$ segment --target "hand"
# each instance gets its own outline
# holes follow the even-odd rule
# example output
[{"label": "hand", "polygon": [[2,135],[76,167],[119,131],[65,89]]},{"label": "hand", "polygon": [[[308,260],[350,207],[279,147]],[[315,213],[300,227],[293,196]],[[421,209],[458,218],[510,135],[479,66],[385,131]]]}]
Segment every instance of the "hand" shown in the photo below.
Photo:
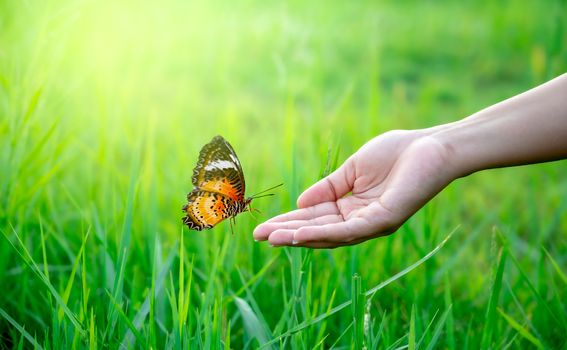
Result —
[{"label": "hand", "polygon": [[454,179],[485,169],[567,159],[567,73],[526,92],[487,108],[459,121],[423,130],[389,132],[375,138],[363,146],[337,170],[305,191],[299,198],[297,204],[300,209],[278,216],[257,227],[253,233],[256,240],[268,240],[274,246],[290,245],[317,248],[329,248],[360,243],[366,240],[395,232],[406,220]]},{"label": "hand", "polygon": [[376,237],[390,234],[396,231],[405,221],[456,177],[458,173],[451,163],[449,149],[432,137],[427,130],[414,130],[410,131],[392,131],[379,136],[368,142],[342,164],[336,171],[307,189],[297,200],[298,209],[275,217],[260,225],[254,230],[254,239],[259,240],[268,240],[273,246],[298,246],[316,248],[331,248],[359,243]]}]

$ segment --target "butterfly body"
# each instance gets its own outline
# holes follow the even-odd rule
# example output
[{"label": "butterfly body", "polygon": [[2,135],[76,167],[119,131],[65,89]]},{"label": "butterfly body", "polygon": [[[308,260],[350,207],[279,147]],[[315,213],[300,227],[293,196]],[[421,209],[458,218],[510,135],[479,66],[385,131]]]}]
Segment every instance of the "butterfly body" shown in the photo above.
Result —
[{"label": "butterfly body", "polygon": [[193,171],[192,182],[195,188],[187,196],[188,202],[182,209],[186,214],[182,221],[191,229],[198,230],[209,229],[225,219],[234,217],[240,213],[248,211],[252,198],[245,198],[245,185],[244,176],[240,162],[231,145],[221,136],[216,136],[201,149],[198,162]]}]

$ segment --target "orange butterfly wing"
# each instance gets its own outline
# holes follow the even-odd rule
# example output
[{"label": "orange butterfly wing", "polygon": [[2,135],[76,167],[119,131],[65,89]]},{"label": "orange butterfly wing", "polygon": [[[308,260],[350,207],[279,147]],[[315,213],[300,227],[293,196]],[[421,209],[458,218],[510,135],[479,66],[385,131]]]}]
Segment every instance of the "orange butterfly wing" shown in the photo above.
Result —
[{"label": "orange butterfly wing", "polygon": [[218,193],[205,191],[193,191],[188,196],[189,203],[182,208],[186,212],[186,216],[183,218],[183,222],[191,229],[198,230],[198,231],[211,228],[228,217],[228,203],[229,198]]},{"label": "orange butterfly wing", "polygon": [[240,162],[230,144],[220,136],[216,137],[201,149],[198,162],[193,171],[192,181],[194,188],[192,192],[188,194],[188,204],[182,208],[187,214],[182,220],[190,229],[200,230],[210,228],[226,218],[234,216],[246,209],[244,193],[245,193],[245,182]]}]

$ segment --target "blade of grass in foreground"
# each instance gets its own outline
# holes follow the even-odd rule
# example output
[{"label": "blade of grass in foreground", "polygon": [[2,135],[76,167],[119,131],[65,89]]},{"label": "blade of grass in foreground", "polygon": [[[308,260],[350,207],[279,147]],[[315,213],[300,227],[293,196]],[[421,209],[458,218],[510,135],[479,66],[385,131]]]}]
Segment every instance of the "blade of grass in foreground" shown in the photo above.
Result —
[{"label": "blade of grass in foreground", "polygon": [[108,290],[106,290],[107,296],[109,297],[112,307],[114,307],[120,317],[126,324],[130,330],[134,335],[139,344],[144,348],[148,348],[144,337],[140,334],[136,328],[125,313],[121,305],[119,305]]},{"label": "blade of grass in foreground", "polygon": [[35,349],[44,349],[37,342],[34,337],[29,334],[22,326],[11,317],[1,308],[0,309],[0,315],[4,318],[22,334],[22,336],[26,338],[33,345]]},{"label": "blade of grass in foreground", "polygon": [[451,311],[452,306],[450,305],[440,318],[434,330],[433,335],[426,349],[426,350],[430,350],[434,349],[437,342],[438,341],[441,334],[442,330],[445,325],[447,318]]},{"label": "blade of grass in foreground", "polygon": [[[436,247],[423,257],[414,263],[385,281],[372,288],[365,293],[369,300],[381,289],[404,276],[428,260],[438,252],[448,241],[457,230],[459,227],[454,228],[443,241],[439,243]],[[319,322],[349,306],[353,300],[349,300],[333,308],[329,312],[320,315],[311,320],[305,321],[266,343],[262,344],[261,349],[275,343],[286,337],[287,337],[304,329]]]},{"label": "blade of grass in foreground", "polygon": [[[124,277],[125,266],[131,241],[134,210],[134,205],[138,184],[138,178],[140,159],[140,147],[137,147],[131,167],[131,173],[129,186],[125,206],[125,210],[121,236],[119,247],[119,253],[116,264],[117,268],[114,278],[113,286],[111,295],[113,300],[118,303],[123,299]],[[112,303],[109,303],[107,314],[107,326],[102,339],[110,339],[113,335],[118,317],[117,310]]]},{"label": "blade of grass in foreground", "polygon": [[493,283],[485,318],[486,320],[481,342],[481,348],[486,349],[491,348],[492,340],[496,323],[496,311],[502,286],[502,281],[505,264],[506,262],[507,252],[501,248],[498,255],[498,261],[494,271],[495,271]]},{"label": "blade of grass in foreground", "polygon": [[[446,345],[449,350],[453,350],[456,348],[455,341],[454,322],[452,310],[448,315],[446,324],[447,328],[447,338]],[[446,308],[449,308],[453,303],[451,295],[451,285],[449,279],[448,272],[445,275],[444,297],[444,301]]]},{"label": "blade of grass in foreground", "polygon": [[6,239],[13,248],[20,256],[24,262],[40,279],[46,286],[53,297],[63,310],[65,314],[66,314],[76,330],[83,336],[87,333],[83,328],[77,317],[68,307],[49,280],[43,273],[38,265],[34,260],[14,228],[12,227],[13,232],[21,248],[21,250],[17,248],[4,231],[0,230]]},{"label": "blade of grass in foreground", "polygon": [[97,340],[95,323],[94,316],[94,309],[91,308],[90,318],[89,327],[89,350],[94,350],[98,348],[97,345]]},{"label": "blade of grass in foreground", "polygon": [[519,332],[519,334],[539,349],[544,349],[544,347],[542,343],[537,339],[525,328],[517,322],[511,317],[505,313],[502,309],[498,308],[497,310],[501,315],[508,323],[510,326]]},{"label": "blade of grass in foreground", "polygon": [[542,249],[545,253],[550,261],[558,276],[560,277],[564,284],[567,284],[567,277],[563,272],[556,261],[553,258],[549,252],[542,245]]},{"label": "blade of grass in foreground", "polygon": [[[419,349],[422,343],[425,341],[429,331],[433,325],[437,318],[439,311],[438,309],[434,314],[426,328],[423,331],[421,337],[414,345],[414,349]],[[408,339],[408,350],[409,348],[409,344],[411,340],[412,339]],[[410,330],[410,334],[408,334],[411,338],[411,328]]]},{"label": "blade of grass in foreground", "polygon": [[338,343],[351,328],[354,324],[354,322],[351,322],[345,329],[337,338],[333,344],[329,349],[334,349]]},{"label": "blade of grass in foreground", "polygon": [[[380,343],[381,342],[385,324],[386,322],[386,311],[380,316],[380,322],[376,331],[375,326],[378,319],[371,317],[368,318],[368,325],[367,332],[365,329],[366,342],[367,350],[377,350]],[[370,316],[370,311],[367,309],[368,316]]]},{"label": "blade of grass in foreground", "polygon": [[[160,293],[164,286],[166,278],[175,257],[175,253],[177,249],[177,242],[171,249],[170,253],[166,260],[163,264],[159,273],[153,282],[153,292],[147,295],[138,312],[132,322],[138,332],[142,327],[143,323],[148,314],[151,310],[151,301],[155,296],[156,294]],[[121,342],[121,346],[126,346],[132,342],[134,335],[132,331],[128,330]],[[153,320],[149,323],[153,328]],[[154,264],[157,259],[158,258],[154,258]]]},{"label": "blade of grass in foreground", "polygon": [[537,300],[540,305],[543,305],[543,310],[547,311],[548,313],[554,320],[558,325],[562,326],[563,330],[567,330],[565,323],[560,320],[561,316],[560,316],[550,307],[548,303],[538,291],[535,287],[522,267],[520,263],[513,253],[513,251],[508,240],[506,238],[499,230],[498,232],[499,238],[502,243],[503,248],[508,254],[512,262],[515,266],[521,278],[527,285]]},{"label": "blade of grass in foreground", "polygon": [[239,296],[241,294],[245,291],[252,285],[261,277],[263,276],[272,265],[279,257],[278,255],[274,255],[271,260],[268,261],[257,274],[250,278],[246,280],[246,282],[239,290],[234,293],[234,295],[229,295],[225,300],[225,304],[229,303],[228,302],[232,301],[235,296]]},{"label": "blade of grass in foreground", "polygon": [[352,294],[351,298],[352,302],[352,312],[353,316],[354,328],[352,333],[353,339],[354,349],[363,349],[364,345],[364,318],[365,296],[362,287],[362,280],[359,275],[355,274],[352,278]]},{"label": "blade of grass in foreground", "polygon": [[[70,276],[66,287],[62,296],[64,303],[67,304],[69,300],[75,277],[77,269],[81,260],[82,255],[84,251],[85,246],[88,239],[90,230],[86,234],[83,240],[82,244],[74,262]],[[58,317],[59,322],[63,321],[64,313],[63,308],[59,308]]]},{"label": "blade of grass in foreground", "polygon": [[[245,291],[246,291],[247,304],[250,308],[253,313],[254,317],[259,321],[259,324],[263,327],[260,329],[256,329],[255,332],[263,331],[263,335],[264,342],[258,337],[254,336],[259,342],[261,344],[269,339],[273,337],[273,336],[268,326],[264,316],[250,289],[246,287]],[[238,269],[240,278],[244,285],[245,278]],[[242,314],[243,320],[246,322],[245,316],[246,315]],[[235,300],[239,297],[235,296]],[[242,302],[239,307],[242,306]]]},{"label": "blade of grass in foreground", "polygon": [[268,339],[267,335],[264,330],[258,317],[254,312],[248,303],[243,299],[238,297],[234,297],[234,301],[242,316],[243,321],[245,327],[248,334],[257,339],[260,344],[265,344],[261,347],[267,347],[271,348],[268,343]]},{"label": "blade of grass in foreground", "polygon": [[408,350],[415,350],[416,348],[416,329],[415,331],[416,326],[416,322],[415,317],[416,311],[415,304],[412,304],[411,314],[410,321],[410,326],[408,344]]}]

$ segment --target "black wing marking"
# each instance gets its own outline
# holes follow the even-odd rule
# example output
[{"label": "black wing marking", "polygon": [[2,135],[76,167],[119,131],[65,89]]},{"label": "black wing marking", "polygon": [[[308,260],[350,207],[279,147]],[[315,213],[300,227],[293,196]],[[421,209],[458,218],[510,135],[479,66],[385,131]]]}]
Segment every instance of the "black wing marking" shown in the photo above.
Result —
[{"label": "black wing marking", "polygon": [[227,170],[231,170],[237,171],[238,181],[242,186],[242,193],[245,193],[245,182],[241,164],[233,148],[222,136],[218,135],[213,138],[210,142],[203,146],[200,152],[197,164],[193,170],[192,183],[197,189],[202,183],[211,179],[225,176]]}]

